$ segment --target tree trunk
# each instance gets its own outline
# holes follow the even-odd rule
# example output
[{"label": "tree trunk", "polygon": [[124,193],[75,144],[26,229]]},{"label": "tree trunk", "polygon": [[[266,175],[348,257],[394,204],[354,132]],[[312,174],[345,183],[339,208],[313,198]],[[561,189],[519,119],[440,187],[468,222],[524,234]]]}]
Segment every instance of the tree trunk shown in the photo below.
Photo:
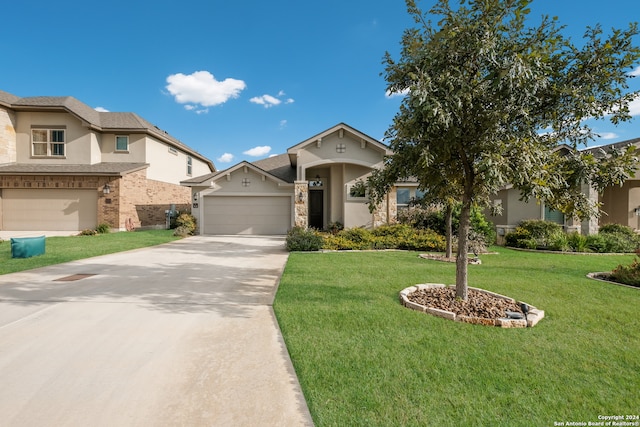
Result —
[{"label": "tree trunk", "polygon": [[445,231],[446,245],[446,255],[445,253],[446,258],[452,258],[452,222],[453,208],[453,204],[447,202],[445,210],[445,225],[446,233]]},{"label": "tree trunk", "polygon": [[456,296],[464,301],[467,301],[468,297],[467,272],[468,268],[468,239],[470,228],[470,220],[471,202],[468,197],[463,197],[463,201],[460,216],[458,238],[458,244],[456,266]]}]

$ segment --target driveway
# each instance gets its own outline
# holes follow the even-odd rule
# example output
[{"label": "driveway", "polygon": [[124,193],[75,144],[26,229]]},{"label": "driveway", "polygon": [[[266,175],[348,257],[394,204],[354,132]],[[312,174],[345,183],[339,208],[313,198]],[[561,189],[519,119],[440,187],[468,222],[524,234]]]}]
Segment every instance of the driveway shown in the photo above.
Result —
[{"label": "driveway", "polygon": [[272,305],[277,285],[287,258],[282,237],[197,236],[160,246],[87,259],[0,277],[0,424],[10,426],[284,426],[313,425],[272,310]]}]

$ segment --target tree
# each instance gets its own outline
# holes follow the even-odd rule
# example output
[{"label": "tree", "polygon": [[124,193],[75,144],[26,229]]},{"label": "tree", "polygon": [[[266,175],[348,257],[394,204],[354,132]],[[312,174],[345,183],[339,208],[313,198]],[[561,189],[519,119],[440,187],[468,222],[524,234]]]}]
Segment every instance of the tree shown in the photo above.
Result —
[{"label": "tree", "polygon": [[[447,0],[439,0],[429,13],[440,20],[434,25],[412,0],[406,0],[407,7],[417,26],[406,30],[402,38],[400,59],[394,60],[388,52],[384,59],[386,80],[389,92],[406,94],[385,138],[395,154],[385,160],[384,168],[374,173],[369,181],[372,204],[379,203],[394,183],[402,179],[415,178],[426,192],[455,198],[462,203],[458,240],[456,272],[456,296],[467,301],[468,238],[471,206],[489,206],[489,197],[508,183],[521,190],[523,200],[539,199],[552,208],[582,219],[598,215],[598,207],[581,192],[581,184],[589,184],[599,191],[607,186],[621,183],[634,173],[638,161],[632,148],[612,152],[600,159],[576,149],[595,136],[584,120],[607,118],[615,124],[630,119],[628,104],[638,93],[628,92],[628,71],[640,57],[640,49],[632,45],[632,37],[638,33],[636,23],[625,30],[615,29],[605,38],[600,26],[587,27],[581,47],[564,37],[556,19],[543,16],[537,26],[527,27],[530,0],[462,0],[458,8],[452,8]],[[574,149],[570,155],[563,155],[556,147],[565,142]]]}]

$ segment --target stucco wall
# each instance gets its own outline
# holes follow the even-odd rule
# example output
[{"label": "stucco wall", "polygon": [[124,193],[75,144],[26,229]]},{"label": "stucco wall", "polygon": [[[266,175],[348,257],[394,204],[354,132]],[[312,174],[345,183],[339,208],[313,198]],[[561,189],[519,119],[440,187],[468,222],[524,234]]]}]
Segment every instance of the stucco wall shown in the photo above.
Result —
[{"label": "stucco wall", "polygon": [[201,176],[212,172],[206,163],[192,156],[192,171],[191,175],[187,175],[187,160],[188,154],[177,149],[170,149],[169,145],[148,136],[145,139],[145,162],[150,164],[148,171],[148,178],[160,181],[176,184],[193,177]]},{"label": "stucco wall", "polygon": [[627,225],[636,229],[640,229],[640,218],[635,214],[634,209],[640,207],[640,180],[628,180],[621,187],[615,186],[606,188],[600,197],[603,213],[599,221],[600,226],[611,223]]},{"label": "stucco wall", "polygon": [[[323,138],[319,145],[317,143],[308,144],[304,150],[299,151],[298,166],[305,168],[329,162],[342,163],[342,162],[365,165],[381,165],[383,158],[383,153],[376,149],[372,149],[368,143],[361,140],[357,140],[352,137],[346,131],[341,139],[338,131],[324,138]],[[338,149],[339,144],[344,144],[344,152]],[[306,179],[311,178],[306,175]]]},{"label": "stucco wall", "polygon": [[37,157],[32,157],[31,136],[32,125],[52,127],[66,126],[65,139],[66,137],[64,162],[67,164],[92,164],[92,155],[91,150],[97,148],[92,143],[92,136],[86,127],[82,126],[80,120],[67,113],[39,112],[17,112],[17,163],[29,163],[52,164],[60,163],[60,157],[51,157],[47,158]]}]

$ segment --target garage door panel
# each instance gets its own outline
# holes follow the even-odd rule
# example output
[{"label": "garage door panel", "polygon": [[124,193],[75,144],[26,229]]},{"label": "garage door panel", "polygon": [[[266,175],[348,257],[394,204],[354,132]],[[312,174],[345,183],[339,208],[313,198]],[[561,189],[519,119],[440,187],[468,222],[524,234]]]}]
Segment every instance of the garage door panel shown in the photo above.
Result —
[{"label": "garage door panel", "polygon": [[203,222],[205,234],[261,234],[265,235],[286,234],[291,225],[291,215],[290,196],[281,197],[259,196],[210,196],[204,198],[204,218]]},{"label": "garage door panel", "polygon": [[2,194],[2,207],[3,211],[2,226],[4,230],[46,231],[51,230],[72,231],[95,228],[97,220],[97,192],[93,190],[41,189],[3,189]]}]

